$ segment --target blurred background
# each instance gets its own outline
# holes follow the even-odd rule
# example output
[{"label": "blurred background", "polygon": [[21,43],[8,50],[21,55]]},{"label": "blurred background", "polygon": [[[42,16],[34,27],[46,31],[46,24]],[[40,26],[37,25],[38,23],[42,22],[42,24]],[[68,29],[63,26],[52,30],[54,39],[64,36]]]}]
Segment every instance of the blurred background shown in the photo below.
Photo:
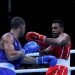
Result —
[{"label": "blurred background", "polygon": [[[48,36],[49,37],[51,37],[51,24],[54,19],[59,19],[63,20],[65,29],[65,32],[69,34],[71,36],[72,42],[72,49],[75,49],[75,10],[74,12],[75,6],[75,2],[74,0],[68,1],[70,0],[54,0],[46,1],[48,0],[43,1],[37,0],[33,1],[25,0],[0,0],[0,36],[9,31],[10,29],[10,19],[15,16],[19,16],[23,18],[24,18],[24,19],[26,23],[26,34],[29,31],[35,31]],[[71,66],[75,66],[75,59],[72,57],[75,57],[75,54],[72,54],[71,57]],[[23,46],[23,42],[24,44],[26,40],[23,38],[20,39],[20,40]],[[75,75],[74,72],[75,71],[72,71],[72,75]]]}]

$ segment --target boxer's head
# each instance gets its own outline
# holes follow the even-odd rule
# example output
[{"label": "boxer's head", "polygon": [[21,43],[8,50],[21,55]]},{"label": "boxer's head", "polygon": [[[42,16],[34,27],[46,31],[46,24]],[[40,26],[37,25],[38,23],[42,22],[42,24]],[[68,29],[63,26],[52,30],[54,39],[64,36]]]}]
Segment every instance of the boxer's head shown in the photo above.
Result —
[{"label": "boxer's head", "polygon": [[52,24],[52,36],[54,37],[58,37],[60,33],[62,33],[64,29],[63,22],[60,20],[54,20]]},{"label": "boxer's head", "polygon": [[12,29],[16,30],[19,34],[19,37],[22,37],[24,35],[25,31],[25,22],[23,18],[19,17],[15,17],[13,18],[12,18],[10,23],[11,25],[11,29]]}]

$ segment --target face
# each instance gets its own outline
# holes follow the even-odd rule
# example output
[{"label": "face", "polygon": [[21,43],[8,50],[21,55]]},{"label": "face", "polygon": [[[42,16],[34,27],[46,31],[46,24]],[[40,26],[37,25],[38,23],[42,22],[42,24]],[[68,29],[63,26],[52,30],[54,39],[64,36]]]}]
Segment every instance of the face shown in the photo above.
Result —
[{"label": "face", "polygon": [[58,37],[61,32],[62,29],[59,25],[59,23],[53,23],[52,26],[52,36],[56,38],[57,37]]},{"label": "face", "polygon": [[21,25],[20,30],[20,35],[18,36],[22,37],[23,37],[23,36],[25,32],[25,25]]}]

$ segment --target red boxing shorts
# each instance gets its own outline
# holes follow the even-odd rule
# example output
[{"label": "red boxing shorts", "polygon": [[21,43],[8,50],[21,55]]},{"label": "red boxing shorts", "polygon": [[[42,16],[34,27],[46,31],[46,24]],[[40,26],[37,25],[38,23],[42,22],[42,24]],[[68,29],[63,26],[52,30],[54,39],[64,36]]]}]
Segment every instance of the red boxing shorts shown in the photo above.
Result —
[{"label": "red boxing shorts", "polygon": [[68,75],[68,66],[69,66],[68,62],[69,64],[68,60],[62,59],[57,59],[57,64],[54,66],[49,68],[47,72],[46,71],[46,75]]},{"label": "red boxing shorts", "polygon": [[68,75],[68,67],[61,65],[57,65],[53,67],[50,67],[46,73],[46,75]]}]

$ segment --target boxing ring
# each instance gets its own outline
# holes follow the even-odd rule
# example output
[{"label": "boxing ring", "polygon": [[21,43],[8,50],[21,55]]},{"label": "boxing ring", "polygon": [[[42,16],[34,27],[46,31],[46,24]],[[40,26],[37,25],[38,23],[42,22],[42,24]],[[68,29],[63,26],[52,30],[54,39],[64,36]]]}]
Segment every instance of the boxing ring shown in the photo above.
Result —
[{"label": "boxing ring", "polygon": [[[16,73],[27,73],[40,72],[45,72],[49,69],[47,68],[39,68],[37,69],[25,69],[15,70]],[[71,67],[70,64],[70,56],[68,60],[69,66],[68,65],[69,68],[68,75],[71,75],[71,71],[74,70],[75,70],[75,67]],[[26,54],[26,56],[39,56],[39,53],[28,53],[30,54]],[[71,54],[75,53],[75,50],[71,50],[70,53]]]}]

